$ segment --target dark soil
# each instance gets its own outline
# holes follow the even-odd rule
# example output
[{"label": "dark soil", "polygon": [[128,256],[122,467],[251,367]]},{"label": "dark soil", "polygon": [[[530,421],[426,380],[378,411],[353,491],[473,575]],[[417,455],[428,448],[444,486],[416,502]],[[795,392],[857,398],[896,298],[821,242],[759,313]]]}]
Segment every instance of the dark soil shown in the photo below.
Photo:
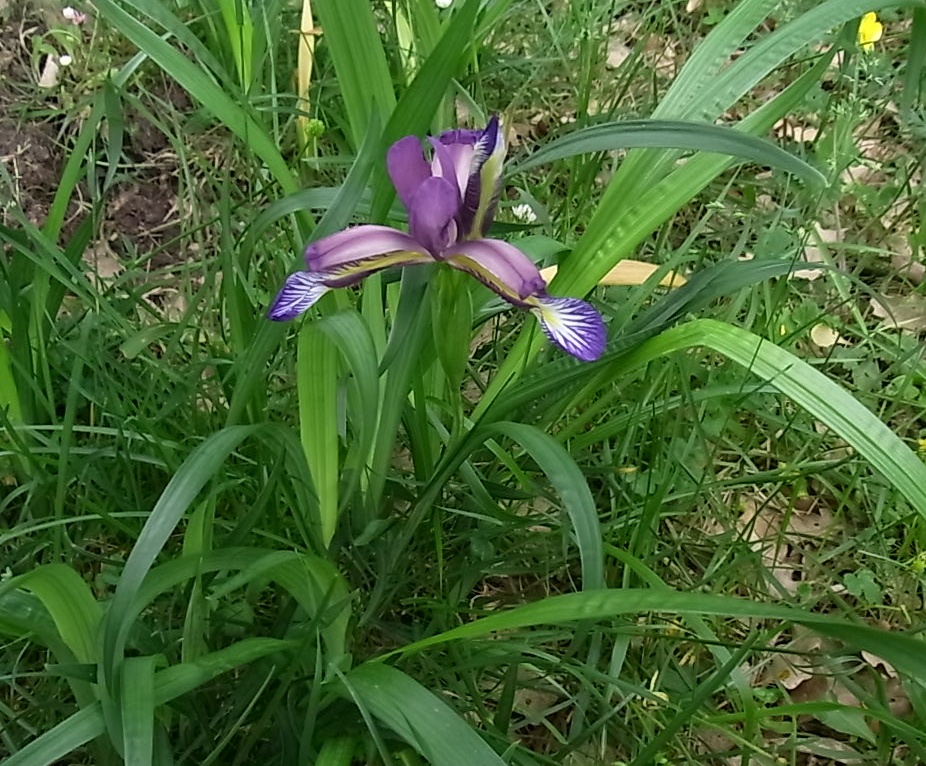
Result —
[{"label": "dark soil", "polygon": [[[43,226],[60,182],[61,174],[81,124],[78,118],[79,107],[65,111],[60,84],[55,88],[38,88],[30,59],[30,39],[46,32],[49,24],[66,24],[50,14],[38,11],[28,2],[14,2],[0,12],[0,212],[0,223],[16,228],[19,224],[15,208],[34,226]],[[177,162],[168,139],[157,127],[127,106],[124,117],[126,132],[117,180],[101,200],[94,200],[84,182],[78,187],[69,205],[60,244],[64,245],[81,221],[95,207],[100,210],[98,236],[105,238],[120,259],[137,259],[156,269],[183,259],[180,241]],[[189,113],[192,106],[186,93],[173,84],[162,88],[150,86],[155,93],[147,97],[182,113]],[[84,37],[89,40],[93,19],[87,19]],[[105,177],[106,167],[97,167],[97,178]],[[92,93],[79,97],[82,104]],[[154,113],[163,106],[152,104]]]}]

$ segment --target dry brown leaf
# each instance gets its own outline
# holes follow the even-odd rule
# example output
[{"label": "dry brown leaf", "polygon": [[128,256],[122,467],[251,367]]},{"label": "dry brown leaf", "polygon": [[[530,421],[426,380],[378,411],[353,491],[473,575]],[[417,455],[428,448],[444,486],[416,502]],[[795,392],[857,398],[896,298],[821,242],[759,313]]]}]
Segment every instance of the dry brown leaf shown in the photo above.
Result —
[{"label": "dry brown leaf", "polygon": [[647,40],[643,49],[643,54],[649,65],[659,75],[670,76],[675,74],[680,58],[680,53],[674,41],[670,39],[654,35]]},{"label": "dry brown leaf", "polygon": [[622,65],[632,54],[632,49],[619,40],[610,38],[607,45],[605,65],[607,69],[616,69]]},{"label": "dry brown leaf", "polygon": [[874,316],[881,320],[879,326],[883,328],[894,329],[916,333],[926,330],[926,298],[916,293],[904,296],[880,296],[870,299],[869,305]]},{"label": "dry brown leaf", "polygon": [[[816,225],[807,245],[804,249],[803,260],[808,263],[825,263],[824,250],[825,245],[840,242],[842,238],[842,231],[834,229],[826,229]],[[811,281],[820,277],[824,271],[818,268],[809,268],[805,269],[798,269],[792,272],[791,277]]]},{"label": "dry brown leaf", "polygon": [[863,650],[861,653],[862,658],[873,668],[883,670],[884,674],[891,678],[897,678],[897,673],[893,666],[888,662],[875,654]]},{"label": "dry brown leaf", "polygon": [[811,143],[815,141],[819,135],[819,129],[813,126],[803,124],[790,117],[786,117],[779,120],[773,127],[774,136],[802,143]]},{"label": "dry brown leaf", "polygon": [[799,626],[793,627],[794,639],[783,647],[789,652],[774,655],[768,665],[754,680],[755,685],[764,686],[774,683],[780,684],[790,691],[798,688],[819,674],[818,663],[813,655],[821,649],[823,642],[822,636]]},{"label": "dry brown leaf", "polygon": [[788,514],[766,502],[760,502],[760,498],[752,497],[743,499],[743,512],[737,523],[737,528],[755,552],[760,553],[764,567],[772,577],[779,582],[786,593],[794,595],[805,578],[804,555],[802,549],[808,537],[818,537],[827,533],[833,525],[833,514],[828,508],[815,506],[808,512],[794,511]]},{"label": "dry brown leaf", "polygon": [[[637,286],[643,284],[660,268],[656,265],[631,259],[625,259],[620,262],[599,280],[598,284],[609,286],[621,285],[626,286]],[[669,272],[660,280],[659,285],[665,287],[679,287],[687,282],[685,277],[675,272]],[[541,275],[545,281],[549,282],[557,274],[557,266],[554,265],[541,270]]]},{"label": "dry brown leaf", "polygon": [[556,704],[559,699],[559,695],[553,692],[544,690],[519,688],[515,693],[513,703],[513,710],[518,713],[532,720],[538,720],[544,717],[545,713]]},{"label": "dry brown leaf", "polygon": [[49,54],[45,58],[44,64],[37,85],[41,88],[48,89],[53,88],[59,83],[59,64],[56,56]]},{"label": "dry brown leaf", "polygon": [[98,238],[85,252],[83,256],[84,265],[88,267],[86,274],[88,279],[102,283],[113,279],[124,271],[124,267],[106,240]]},{"label": "dry brown leaf", "polygon": [[818,323],[811,328],[810,335],[812,342],[817,346],[823,349],[827,349],[832,347],[838,343],[846,346],[848,342],[841,338],[839,333],[824,323]]},{"label": "dry brown leaf", "polygon": [[885,238],[884,246],[891,251],[891,266],[901,275],[917,286],[922,283],[926,277],[926,265],[919,261],[915,260],[909,239],[905,236],[898,234],[892,234]]}]

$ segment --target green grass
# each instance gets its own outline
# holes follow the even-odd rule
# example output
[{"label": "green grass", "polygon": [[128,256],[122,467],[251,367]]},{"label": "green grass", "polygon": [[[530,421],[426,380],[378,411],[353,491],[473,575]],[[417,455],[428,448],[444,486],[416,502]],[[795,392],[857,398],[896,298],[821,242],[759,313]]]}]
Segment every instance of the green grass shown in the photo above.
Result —
[{"label": "green grass", "polygon": [[[299,3],[96,1],[96,15],[70,37],[75,62],[53,91],[38,90],[18,48],[0,92],[22,131],[48,130],[60,164],[42,189],[25,173],[28,147],[1,165],[0,186],[12,198],[0,221],[0,751],[10,764],[311,763],[322,764],[527,764],[800,764],[844,758],[911,765],[926,761],[926,704],[920,595],[926,582],[926,379],[921,340],[923,228],[922,160],[923,3],[708,0],[691,13],[684,2],[464,3],[442,12],[429,0],[385,4],[316,0],[311,9],[321,30],[308,105],[325,130],[306,146],[297,134],[296,51]],[[384,274],[327,296],[309,318],[286,326],[265,321],[265,309],[307,242],[359,221],[405,225],[382,160],[396,138],[480,122],[500,112],[514,135],[495,233],[560,271],[550,292],[591,296],[610,326],[607,354],[584,366],[547,347],[531,318],[499,307],[466,275],[429,269]],[[658,264],[661,272],[639,287],[595,287],[598,277],[627,256]],[[878,9],[887,35],[869,55],[854,46],[855,19]],[[912,328],[893,329],[873,312],[872,297],[912,313]],[[1,13],[41,29],[56,16],[17,2]],[[813,245],[825,270],[812,281],[790,273]],[[672,269],[688,275],[687,286],[667,291],[657,282]],[[527,200],[539,215],[536,225],[516,220],[512,207]],[[627,46],[619,67],[604,66],[609,43]],[[29,220],[38,199],[45,218]]]}]

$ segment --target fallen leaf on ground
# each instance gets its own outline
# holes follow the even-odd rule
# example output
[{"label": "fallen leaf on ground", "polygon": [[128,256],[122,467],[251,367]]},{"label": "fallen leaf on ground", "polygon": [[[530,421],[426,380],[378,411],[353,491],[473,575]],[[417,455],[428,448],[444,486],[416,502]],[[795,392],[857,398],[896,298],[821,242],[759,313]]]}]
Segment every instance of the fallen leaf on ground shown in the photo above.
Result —
[{"label": "fallen leaf on ground", "polygon": [[[625,259],[620,262],[599,280],[598,284],[609,286],[621,285],[626,286],[636,286],[644,284],[660,267],[654,264],[629,259]],[[659,285],[665,287],[680,287],[686,283],[687,279],[676,272],[669,272],[660,280]],[[554,265],[541,270],[541,275],[547,283],[557,274],[557,266]]]},{"label": "fallen leaf on ground", "polygon": [[[810,239],[803,252],[803,260],[808,263],[824,263],[826,260],[824,256],[824,249],[826,245],[842,241],[842,231],[834,229],[826,229],[815,225],[814,231],[811,235]],[[823,270],[818,268],[795,269],[790,275],[795,278],[812,281],[822,276]]]},{"label": "fallen leaf on ground", "polygon": [[812,342],[819,347],[825,349],[831,348],[838,343],[846,346],[848,342],[841,338],[838,332],[824,323],[818,323],[811,328],[810,335]]},{"label": "fallen leaf on ground", "polygon": [[926,330],[926,298],[916,293],[904,296],[880,296],[871,298],[869,304],[874,316],[881,320],[879,326],[883,328],[896,329],[917,333]]}]

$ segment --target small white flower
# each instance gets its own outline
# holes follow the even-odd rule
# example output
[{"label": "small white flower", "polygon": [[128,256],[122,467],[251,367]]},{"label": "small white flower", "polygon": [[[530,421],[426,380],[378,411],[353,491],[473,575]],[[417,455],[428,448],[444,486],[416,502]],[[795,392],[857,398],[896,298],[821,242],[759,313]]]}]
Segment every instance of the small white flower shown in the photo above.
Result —
[{"label": "small white flower", "polygon": [[537,221],[537,216],[531,206],[525,203],[521,203],[512,208],[512,214],[520,221],[531,225]]},{"label": "small white flower", "polygon": [[86,19],[86,15],[83,13],[70,6],[68,6],[62,9],[62,15],[64,19],[75,25],[81,25]]},{"label": "small white flower", "polygon": [[73,61],[72,57],[68,54],[64,54],[59,57],[58,62],[61,67],[66,67],[71,65]]},{"label": "small white flower", "polygon": [[443,9],[449,8],[453,1],[454,0],[435,0],[435,4],[436,4],[438,8]]}]

